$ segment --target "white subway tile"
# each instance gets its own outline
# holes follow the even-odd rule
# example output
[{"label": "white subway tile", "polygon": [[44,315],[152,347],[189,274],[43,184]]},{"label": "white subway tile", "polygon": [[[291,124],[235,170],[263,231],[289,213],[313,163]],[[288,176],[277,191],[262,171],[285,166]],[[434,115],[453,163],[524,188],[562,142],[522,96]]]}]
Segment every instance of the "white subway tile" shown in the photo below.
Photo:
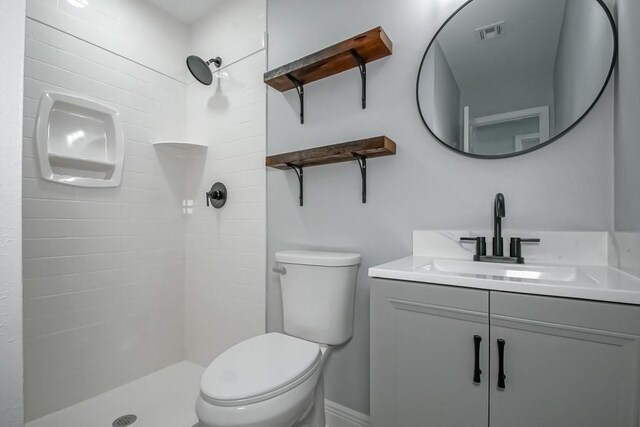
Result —
[{"label": "white subway tile", "polygon": [[[160,158],[150,144],[151,135],[169,124],[177,128],[176,133],[185,133],[186,87],[182,84],[52,28],[30,21],[25,76],[25,90],[23,210],[24,249],[25,387],[28,419],[59,409],[182,359],[184,355],[184,270],[185,236],[183,217],[179,209],[184,177],[181,158]],[[103,189],[90,189],[50,183],[40,178],[32,136],[41,92],[48,90],[79,92],[111,105],[121,113],[125,142],[125,170],[122,187]],[[165,319],[171,319],[175,326],[167,325]],[[157,327],[160,323],[165,327],[162,332]],[[59,384],[66,384],[63,393]]]}]

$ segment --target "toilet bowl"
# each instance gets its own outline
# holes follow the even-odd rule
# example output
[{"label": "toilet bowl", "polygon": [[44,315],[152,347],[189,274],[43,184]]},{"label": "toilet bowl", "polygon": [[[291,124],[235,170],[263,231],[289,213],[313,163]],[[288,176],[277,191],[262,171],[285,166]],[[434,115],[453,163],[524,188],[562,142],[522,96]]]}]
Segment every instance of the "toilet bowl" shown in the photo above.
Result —
[{"label": "toilet bowl", "polygon": [[201,389],[196,406],[196,411],[202,425],[208,427],[288,427],[299,424],[304,418],[311,414],[316,393],[322,385],[322,368],[330,349],[304,340],[277,333],[271,333],[247,340],[231,348],[221,355],[207,368],[201,382]]},{"label": "toilet bowl", "polygon": [[324,252],[298,251],[284,251],[276,254],[281,277],[285,333],[269,333],[245,340],[224,352],[212,362],[203,375],[196,410],[201,427],[325,427],[323,369],[333,346],[344,343],[351,338],[353,329],[353,308],[357,267],[361,260],[360,255]]}]

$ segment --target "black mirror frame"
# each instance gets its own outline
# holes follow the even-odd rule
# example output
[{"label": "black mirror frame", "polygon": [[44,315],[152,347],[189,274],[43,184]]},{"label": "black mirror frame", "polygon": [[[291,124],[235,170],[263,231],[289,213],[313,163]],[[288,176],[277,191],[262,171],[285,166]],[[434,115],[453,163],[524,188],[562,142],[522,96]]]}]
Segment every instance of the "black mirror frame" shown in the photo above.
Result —
[{"label": "black mirror frame", "polygon": [[420,98],[419,93],[421,72],[423,68],[426,57],[430,49],[438,36],[452,19],[467,6],[475,0],[468,0],[451,14],[440,27],[430,42],[426,49],[419,66],[416,87],[416,100],[421,120],[429,132],[436,140],[449,149],[459,154],[469,157],[488,160],[508,158],[526,154],[542,148],[556,141],[568,133],[580,123],[590,112],[598,102],[608,85],[612,76],[618,60],[618,35],[617,26],[612,14],[608,7],[603,0],[595,0],[603,9],[609,21],[612,30],[614,46],[610,69],[601,89],[588,109],[570,126],[558,134],[548,140],[528,149],[506,154],[492,155],[479,155],[462,151],[448,144],[437,136],[427,123],[420,105]]}]

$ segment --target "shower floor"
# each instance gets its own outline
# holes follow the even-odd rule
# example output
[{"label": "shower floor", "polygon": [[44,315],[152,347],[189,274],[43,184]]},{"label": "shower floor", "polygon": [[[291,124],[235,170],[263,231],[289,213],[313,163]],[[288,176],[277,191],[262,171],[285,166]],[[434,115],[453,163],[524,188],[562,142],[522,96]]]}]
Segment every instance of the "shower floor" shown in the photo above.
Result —
[{"label": "shower floor", "polygon": [[134,414],[139,418],[130,426],[135,427],[193,427],[198,421],[195,412],[195,402],[199,391],[200,379],[205,369],[191,362],[182,361],[134,381],[64,409],[27,423],[25,427],[111,427],[114,420],[123,415]]}]

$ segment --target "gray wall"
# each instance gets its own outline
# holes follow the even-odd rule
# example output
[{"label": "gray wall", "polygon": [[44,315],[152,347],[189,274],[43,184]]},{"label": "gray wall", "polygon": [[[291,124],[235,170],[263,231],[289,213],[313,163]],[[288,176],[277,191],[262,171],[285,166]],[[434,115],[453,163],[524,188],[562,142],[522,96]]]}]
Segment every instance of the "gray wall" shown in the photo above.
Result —
[{"label": "gray wall", "polygon": [[427,120],[430,128],[443,140],[454,146],[460,146],[462,126],[460,104],[460,90],[446,58],[439,43],[436,40],[421,69],[421,82],[419,90],[420,106],[422,113]]},{"label": "gray wall", "polygon": [[638,43],[640,39],[640,3],[636,0],[618,0],[619,45],[620,51],[618,68],[617,72],[615,137],[615,206],[616,210],[615,221],[616,230],[626,232],[640,232],[640,55],[638,51]]},{"label": "gray wall", "polygon": [[638,52],[638,41],[640,41],[640,3],[636,0],[618,0],[619,45],[620,53],[616,79],[616,99],[615,108],[616,112],[615,131],[615,226],[620,258],[620,268],[640,276],[640,122],[639,118],[640,106],[640,56]]},{"label": "gray wall", "polygon": [[269,68],[275,67],[379,25],[383,27],[394,43],[394,55],[368,65],[368,109],[360,110],[360,77],[355,69],[305,87],[306,124],[299,125],[297,95],[292,90],[284,94],[268,89],[268,155],[385,134],[398,143],[397,156],[369,160],[368,204],[361,204],[359,172],[355,162],[305,169],[305,207],[297,206],[298,186],[294,173],[271,170],[267,174],[268,248],[268,330],[280,330],[282,325],[279,280],[271,271],[275,251],[296,248],[317,248],[358,252],[364,255],[358,278],[354,338],[330,357],[325,378],[327,398],[362,412],[369,412],[369,279],[366,271],[370,266],[411,254],[411,230],[446,228],[486,228],[490,226],[493,196],[499,191],[505,192],[507,203],[506,227],[547,230],[609,230],[613,224],[613,92],[610,87],[589,117],[568,135],[552,145],[524,156],[502,160],[476,160],[454,153],[434,140],[420,121],[415,100],[415,80],[423,51],[439,26],[463,1],[442,2],[418,0],[406,0],[401,3],[390,0],[302,0],[268,0]]},{"label": "gray wall", "polygon": [[22,107],[25,25],[25,0],[13,0],[3,3],[0,9],[0,27],[2,34],[0,41],[0,50],[3,56],[3,63],[0,68],[0,144],[2,151],[0,158],[0,199],[2,203],[0,210],[0,426],[23,426],[23,371],[22,348],[22,304],[21,217],[22,195],[21,191],[22,151]]},{"label": "gray wall", "polygon": [[[432,95],[435,105],[434,114],[437,119],[434,123],[434,131],[443,141],[460,145],[461,138],[460,135],[461,126],[460,105],[460,90],[450,67],[439,43],[434,43],[434,78],[435,82]],[[425,96],[428,100],[429,95]]]},{"label": "gray wall", "polygon": [[[554,111],[553,76],[534,73],[528,75],[522,74],[512,75],[510,79],[501,78],[489,84],[481,84],[461,89],[460,116],[463,117],[464,107],[469,105],[469,114],[471,119],[530,108],[545,106],[549,107],[549,134],[553,137],[555,128]],[[514,148],[513,135],[519,133],[516,128],[511,135],[503,133],[508,128],[519,123],[512,123],[497,127],[476,128],[476,135],[471,138],[471,151],[477,154],[498,154],[511,152]],[[486,132],[495,132],[496,130],[501,136],[488,144]],[[537,128],[532,130],[537,133]]]},{"label": "gray wall", "polygon": [[[475,118],[513,111],[542,106],[549,106],[550,115],[553,115],[554,108],[553,79],[551,75],[529,74],[531,75],[516,75],[509,79],[502,78],[489,84],[485,83],[472,87],[462,88],[460,106],[470,106],[470,118]],[[553,117],[550,117],[550,122],[553,123]]]},{"label": "gray wall", "polygon": [[494,154],[509,153],[513,152],[515,144],[514,136],[538,133],[540,129],[540,120],[535,117],[520,119],[521,120],[508,121],[498,124],[487,126],[481,126],[476,128],[473,133],[473,137],[471,147],[473,153],[490,155]]},{"label": "gray wall", "polygon": [[554,73],[555,115],[556,129],[560,132],[567,128],[584,113],[600,90],[602,82],[610,69],[610,51],[613,43],[611,37],[603,37],[604,34],[610,34],[610,26],[600,7],[595,1],[573,0],[567,0],[562,30],[558,47],[556,63]]}]

